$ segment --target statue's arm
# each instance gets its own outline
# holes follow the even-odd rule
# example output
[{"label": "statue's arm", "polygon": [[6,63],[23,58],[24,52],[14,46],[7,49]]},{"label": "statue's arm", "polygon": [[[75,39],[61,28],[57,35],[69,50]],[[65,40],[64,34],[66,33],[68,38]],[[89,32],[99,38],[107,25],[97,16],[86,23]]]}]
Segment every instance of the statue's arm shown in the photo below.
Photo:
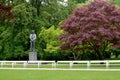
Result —
[{"label": "statue's arm", "polygon": [[30,38],[30,40],[33,41],[36,39],[36,34],[32,35],[31,33]]},{"label": "statue's arm", "polygon": [[36,38],[36,34],[34,34],[35,38],[34,36],[34,41]]}]

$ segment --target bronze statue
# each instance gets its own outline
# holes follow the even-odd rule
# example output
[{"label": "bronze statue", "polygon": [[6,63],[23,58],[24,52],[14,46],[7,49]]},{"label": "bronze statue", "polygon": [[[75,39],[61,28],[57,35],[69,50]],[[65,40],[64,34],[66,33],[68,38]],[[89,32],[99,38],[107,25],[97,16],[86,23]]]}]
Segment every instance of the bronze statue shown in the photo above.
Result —
[{"label": "bronze statue", "polygon": [[35,51],[35,45],[36,35],[33,29],[32,32],[30,35],[30,51]]}]

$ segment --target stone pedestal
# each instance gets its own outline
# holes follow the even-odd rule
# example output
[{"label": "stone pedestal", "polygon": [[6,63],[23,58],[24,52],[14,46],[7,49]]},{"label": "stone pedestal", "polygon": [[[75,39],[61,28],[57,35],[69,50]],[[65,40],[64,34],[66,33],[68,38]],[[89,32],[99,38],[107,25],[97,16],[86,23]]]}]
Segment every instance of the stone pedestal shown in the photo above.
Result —
[{"label": "stone pedestal", "polygon": [[29,61],[37,61],[37,52],[33,51],[30,51],[29,54]]}]

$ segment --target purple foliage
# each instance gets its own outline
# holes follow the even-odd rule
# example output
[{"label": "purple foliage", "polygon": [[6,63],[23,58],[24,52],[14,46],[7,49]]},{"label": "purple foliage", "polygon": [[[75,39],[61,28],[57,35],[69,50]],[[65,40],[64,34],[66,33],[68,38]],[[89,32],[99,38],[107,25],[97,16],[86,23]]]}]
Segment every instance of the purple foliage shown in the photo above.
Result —
[{"label": "purple foliage", "polygon": [[59,27],[67,33],[62,35],[61,34],[60,38],[63,42],[62,46],[61,44],[61,49],[64,50],[72,48],[76,46],[78,46],[82,44],[92,43],[94,47],[95,46],[100,47],[102,45],[102,41],[108,41],[114,45],[117,46],[119,42],[120,44],[120,9],[115,7],[113,4],[106,2],[108,1],[102,0],[94,0],[94,1],[87,5],[76,9],[74,10],[73,14],[70,15],[63,23],[63,24]]},{"label": "purple foliage", "polygon": [[7,21],[11,21],[9,20],[13,19],[13,13],[11,11],[12,7],[10,6],[6,6],[4,3],[0,2],[0,21],[4,21],[2,22]]}]

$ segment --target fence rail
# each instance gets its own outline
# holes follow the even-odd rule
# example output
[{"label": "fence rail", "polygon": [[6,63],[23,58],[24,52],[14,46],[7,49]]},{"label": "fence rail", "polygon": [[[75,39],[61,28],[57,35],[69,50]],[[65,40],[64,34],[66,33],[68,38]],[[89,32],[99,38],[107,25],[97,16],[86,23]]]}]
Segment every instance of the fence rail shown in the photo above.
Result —
[{"label": "fence rail", "polygon": [[0,66],[1,66],[0,68],[53,68],[51,69],[56,68],[67,68],[74,69],[72,68],[76,69],[74,68],[81,69],[81,68],[88,69],[97,68],[100,69],[98,68],[112,69],[110,68],[114,69],[112,68],[116,69],[120,69],[120,60],[93,60],[89,61],[0,61]]}]

